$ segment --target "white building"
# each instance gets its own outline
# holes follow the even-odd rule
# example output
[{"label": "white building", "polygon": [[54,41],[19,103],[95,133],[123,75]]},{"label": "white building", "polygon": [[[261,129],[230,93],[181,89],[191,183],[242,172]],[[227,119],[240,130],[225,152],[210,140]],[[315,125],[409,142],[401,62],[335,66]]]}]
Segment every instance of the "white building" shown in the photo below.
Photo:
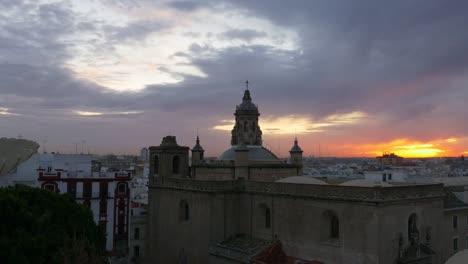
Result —
[{"label": "white building", "polygon": [[126,171],[114,172],[100,172],[99,163],[95,162],[92,156],[88,155],[58,154],[33,154],[31,158],[22,163],[11,173],[1,177],[1,186],[5,186],[19,184],[24,184],[33,187],[38,187],[60,193],[67,193],[73,197],[76,201],[83,204],[92,210],[95,222],[103,226],[106,232],[106,250],[116,255],[123,255],[127,254],[128,246],[128,233],[130,202],[130,192],[128,184],[131,178],[131,173]]}]

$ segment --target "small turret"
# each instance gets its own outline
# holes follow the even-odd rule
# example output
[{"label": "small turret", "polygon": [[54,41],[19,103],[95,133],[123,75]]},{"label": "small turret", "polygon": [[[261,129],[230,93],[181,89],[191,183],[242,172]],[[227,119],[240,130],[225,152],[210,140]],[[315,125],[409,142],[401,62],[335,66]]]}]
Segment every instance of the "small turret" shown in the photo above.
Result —
[{"label": "small turret", "polygon": [[151,179],[156,177],[167,178],[172,177],[181,178],[185,178],[189,177],[188,155],[189,149],[188,147],[180,146],[177,143],[175,136],[165,136],[159,146],[153,146],[149,147],[150,157],[150,175]]},{"label": "small turret", "polygon": [[298,175],[302,175],[303,173],[303,163],[302,154],[303,152],[301,148],[299,147],[297,137],[296,137],[294,141],[294,144],[290,151],[290,160],[291,164],[299,165],[298,166]]},{"label": "small turret", "polygon": [[202,159],[203,161],[204,155],[204,150],[202,146],[200,144],[199,136],[197,136],[196,143],[194,147],[193,147],[191,151],[192,153],[192,164],[194,164],[199,163]]}]

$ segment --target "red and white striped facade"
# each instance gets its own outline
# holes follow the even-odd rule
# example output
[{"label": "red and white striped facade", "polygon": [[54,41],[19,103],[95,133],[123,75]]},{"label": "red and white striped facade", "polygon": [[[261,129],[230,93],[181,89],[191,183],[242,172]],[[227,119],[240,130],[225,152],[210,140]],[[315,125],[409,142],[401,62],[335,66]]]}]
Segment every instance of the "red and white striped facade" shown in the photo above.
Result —
[{"label": "red and white striped facade", "polygon": [[[127,171],[111,172],[93,172],[91,168],[92,166],[91,157],[83,159],[83,155],[52,154],[56,157],[47,159],[47,163],[39,164],[37,171],[37,177],[39,184],[43,189],[48,189],[60,193],[67,193],[74,197],[76,201],[81,203],[88,207],[92,210],[95,222],[103,226],[106,232],[106,249],[114,255],[126,255],[128,251],[129,218],[130,194],[129,183],[131,179],[131,172]],[[74,162],[78,163],[73,165]]]}]

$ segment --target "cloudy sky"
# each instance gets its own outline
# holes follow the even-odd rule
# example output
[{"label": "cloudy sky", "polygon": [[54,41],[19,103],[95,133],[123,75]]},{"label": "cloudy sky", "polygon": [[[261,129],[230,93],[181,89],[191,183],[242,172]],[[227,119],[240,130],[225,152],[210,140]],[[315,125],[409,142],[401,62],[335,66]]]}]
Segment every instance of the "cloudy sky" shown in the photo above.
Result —
[{"label": "cloudy sky", "polygon": [[180,144],[192,146],[198,130],[207,155],[216,156],[229,146],[235,105],[239,104],[248,78],[254,103],[259,105],[265,146],[282,156],[286,155],[296,134],[306,155],[337,156],[374,156],[384,151],[396,152],[405,156],[457,156],[468,152],[468,29],[468,1],[441,1],[422,0],[406,1],[319,1],[255,1],[75,0],[63,1],[45,0],[0,0],[0,137],[24,137],[46,145],[48,151],[74,152],[76,147],[96,153],[137,153],[141,147],[159,144],[162,137],[169,134],[176,135]]}]

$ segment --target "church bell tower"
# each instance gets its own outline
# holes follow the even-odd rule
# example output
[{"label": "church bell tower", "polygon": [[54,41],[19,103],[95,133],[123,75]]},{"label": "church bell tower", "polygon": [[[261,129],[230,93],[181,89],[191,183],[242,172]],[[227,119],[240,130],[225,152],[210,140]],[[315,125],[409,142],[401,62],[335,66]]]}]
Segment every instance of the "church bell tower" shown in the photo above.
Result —
[{"label": "church bell tower", "polygon": [[235,117],[235,125],[231,133],[232,134],[231,145],[239,145],[243,144],[248,145],[255,145],[262,146],[262,132],[258,124],[260,114],[256,105],[252,103],[252,100],[248,86],[248,81],[246,81],[246,89],[243,96],[241,104],[236,106]]}]

